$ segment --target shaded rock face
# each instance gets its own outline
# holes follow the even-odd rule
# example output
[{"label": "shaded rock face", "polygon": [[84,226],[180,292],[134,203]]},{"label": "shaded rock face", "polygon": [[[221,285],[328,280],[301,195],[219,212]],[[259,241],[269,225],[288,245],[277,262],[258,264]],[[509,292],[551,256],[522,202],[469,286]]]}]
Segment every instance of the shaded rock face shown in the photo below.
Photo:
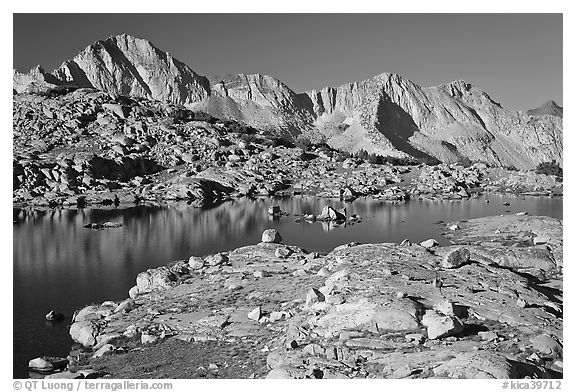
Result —
[{"label": "shaded rock face", "polygon": [[563,108],[555,102],[551,100],[546,102],[539,107],[535,109],[530,109],[526,111],[527,114],[533,116],[542,116],[549,115],[563,118]]},{"label": "shaded rock face", "polygon": [[211,95],[208,99],[191,106],[195,109],[200,109],[215,117],[230,119],[244,123],[256,128],[273,130],[290,139],[294,138],[304,130],[311,128],[311,123],[313,119],[312,113],[299,105],[298,97],[293,91],[280,81],[268,75],[252,74],[248,75],[242,74],[212,76],[208,77],[210,82]]},{"label": "shaded rock face", "polygon": [[562,160],[562,123],[560,118],[548,117],[536,118],[504,109],[481,90],[461,80],[445,85],[423,88],[395,74],[385,73],[364,81],[346,84],[336,88],[328,87],[318,91],[307,92],[310,108],[317,117],[316,125],[328,138],[329,144],[353,150],[362,149],[382,155],[397,155],[399,151],[417,157],[431,156],[446,162],[454,162],[466,158],[475,161],[482,161],[499,166],[515,166],[519,168],[530,168],[541,161]]}]

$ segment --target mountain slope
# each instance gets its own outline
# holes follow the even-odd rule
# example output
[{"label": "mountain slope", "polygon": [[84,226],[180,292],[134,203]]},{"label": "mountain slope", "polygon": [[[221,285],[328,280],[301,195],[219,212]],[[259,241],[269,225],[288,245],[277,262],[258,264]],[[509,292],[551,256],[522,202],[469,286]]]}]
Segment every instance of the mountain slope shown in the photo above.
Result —
[{"label": "mountain slope", "polygon": [[310,128],[309,124],[313,121],[312,114],[298,106],[298,98],[294,92],[280,81],[268,75],[250,74],[234,74],[230,75],[208,76],[211,94],[208,99],[192,105],[192,108],[200,109],[216,117],[226,118],[245,123],[256,128],[263,128],[274,130],[283,135],[294,139],[302,130]]},{"label": "mountain slope", "polygon": [[170,55],[156,48],[148,41],[127,35],[119,35],[93,44],[51,73],[46,73],[39,66],[26,75],[13,71],[14,91],[19,92],[49,89],[60,84],[95,88],[111,93],[145,97],[185,105],[193,109],[204,111],[214,116],[239,121],[257,128],[267,128],[288,139],[295,139],[301,132],[314,141],[325,141],[333,147],[352,152],[363,149],[371,153],[394,156],[433,157],[445,162],[482,161],[495,165],[529,169],[544,161],[562,161],[562,109],[552,102],[525,114],[504,109],[483,91],[463,80],[432,87],[422,87],[396,74],[384,73],[363,81],[297,94],[280,81],[270,76],[255,74],[249,75],[241,74],[203,77]]},{"label": "mountain slope", "polygon": [[[382,74],[364,81],[346,84],[336,88],[328,87],[318,91],[307,92],[310,108],[318,118],[317,128],[329,136],[329,141],[338,146],[337,128],[342,128],[345,123],[361,127],[370,139],[385,137],[390,143],[376,143],[392,155],[391,147],[417,157],[428,155],[447,162],[457,161],[463,158],[503,166],[515,166],[519,168],[531,168],[538,162],[554,159],[562,160],[562,121],[556,118],[532,118],[521,113],[505,110],[481,90],[461,80],[445,85],[423,88],[395,74]],[[369,152],[382,153],[378,147]]]},{"label": "mountain slope", "polygon": [[107,92],[117,94],[139,96],[182,104],[188,104],[207,98],[209,91],[207,79],[196,73],[186,65],[164,52],[156,48],[148,41],[123,34],[99,41],[89,46],[71,60],[66,61],[49,76],[61,84],[85,87],[93,87]]},{"label": "mountain slope", "polygon": [[546,102],[539,107],[535,109],[531,109],[526,111],[527,115],[537,116],[550,115],[559,117],[563,118],[563,108],[559,106],[556,102],[551,100]]}]

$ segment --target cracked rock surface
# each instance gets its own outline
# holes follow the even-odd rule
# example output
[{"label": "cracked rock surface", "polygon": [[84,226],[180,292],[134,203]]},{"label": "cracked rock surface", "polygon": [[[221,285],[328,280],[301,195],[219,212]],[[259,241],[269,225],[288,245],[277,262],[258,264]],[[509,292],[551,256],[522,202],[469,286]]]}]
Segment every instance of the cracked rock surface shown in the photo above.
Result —
[{"label": "cracked rock surface", "polygon": [[[335,378],[562,378],[563,341],[561,252],[562,242],[562,222],[551,218],[509,215],[475,219],[457,223],[463,229],[451,232],[457,245],[429,248],[414,244],[347,244],[321,256],[283,243],[263,242],[218,255],[219,263],[199,263],[196,257],[146,272],[146,280],[140,276],[133,297],[119,303],[108,302],[84,308],[76,314],[70,331],[73,338],[84,346],[76,357],[69,357],[68,371],[94,369],[105,377],[114,377]],[[444,257],[460,248],[469,251],[469,259],[457,265],[443,266]],[[545,234],[553,238],[545,250],[525,239],[527,232]],[[501,234],[491,235],[493,225],[500,228]],[[277,249],[289,249],[281,257],[277,256]],[[482,246],[487,237],[494,246]]]}]

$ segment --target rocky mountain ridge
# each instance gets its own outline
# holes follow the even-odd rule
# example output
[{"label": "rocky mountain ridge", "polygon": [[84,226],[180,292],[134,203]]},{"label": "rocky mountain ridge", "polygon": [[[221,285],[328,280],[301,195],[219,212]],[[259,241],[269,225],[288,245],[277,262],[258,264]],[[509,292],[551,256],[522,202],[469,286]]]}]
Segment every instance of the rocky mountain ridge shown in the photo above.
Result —
[{"label": "rocky mountain ridge", "polygon": [[422,87],[396,74],[384,73],[363,81],[297,94],[279,80],[269,76],[256,74],[248,75],[243,74],[205,77],[197,74],[191,68],[155,47],[149,41],[124,34],[94,43],[50,74],[37,67],[27,74],[13,71],[14,91],[18,93],[47,90],[60,86],[92,87],[113,94],[139,96],[182,105],[217,117],[241,122],[256,128],[271,130],[292,141],[302,134],[314,141],[324,141],[332,147],[351,152],[362,150],[385,156],[435,158],[445,162],[481,161],[494,165],[528,170],[541,162],[555,160],[562,163],[562,118],[547,110],[538,115],[506,110],[483,91],[463,80],[432,87]]},{"label": "rocky mountain ridge", "polygon": [[527,114],[534,116],[550,115],[555,116],[562,118],[563,116],[563,108],[554,101],[552,100],[546,102],[539,107],[534,109],[527,110]]}]

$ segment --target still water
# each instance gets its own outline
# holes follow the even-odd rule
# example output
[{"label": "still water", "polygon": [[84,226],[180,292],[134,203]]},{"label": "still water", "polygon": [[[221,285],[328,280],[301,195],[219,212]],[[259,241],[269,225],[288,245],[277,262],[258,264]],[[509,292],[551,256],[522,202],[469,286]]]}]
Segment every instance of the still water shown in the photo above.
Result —
[{"label": "still water", "polygon": [[[163,207],[139,206],[125,209],[103,208],[53,210],[26,214],[14,208],[13,244],[14,342],[14,378],[28,378],[27,364],[30,359],[44,355],[67,356],[72,343],[68,335],[69,322],[74,310],[91,303],[125,299],[139,272],[194,255],[200,256],[259,242],[262,231],[268,228],[278,228],[286,244],[297,245],[310,251],[327,252],[339,245],[350,242],[399,242],[406,238],[416,242],[435,237],[442,245],[449,243],[439,235],[443,227],[434,223],[441,220],[446,222],[523,211],[533,214],[562,218],[562,198],[543,198],[488,195],[465,201],[411,201],[403,203],[392,203],[362,198],[350,203],[312,198],[266,199],[231,201],[209,209],[195,208],[184,203]],[[346,207],[348,215],[359,214],[362,222],[350,226],[333,228],[323,223],[296,222],[293,215],[273,219],[267,215],[267,207],[277,203],[282,210],[291,214],[319,214],[323,206]],[[87,222],[123,222],[123,227],[98,230],[83,228]],[[67,321],[54,324],[45,321],[44,315],[52,309],[67,315]]]}]

